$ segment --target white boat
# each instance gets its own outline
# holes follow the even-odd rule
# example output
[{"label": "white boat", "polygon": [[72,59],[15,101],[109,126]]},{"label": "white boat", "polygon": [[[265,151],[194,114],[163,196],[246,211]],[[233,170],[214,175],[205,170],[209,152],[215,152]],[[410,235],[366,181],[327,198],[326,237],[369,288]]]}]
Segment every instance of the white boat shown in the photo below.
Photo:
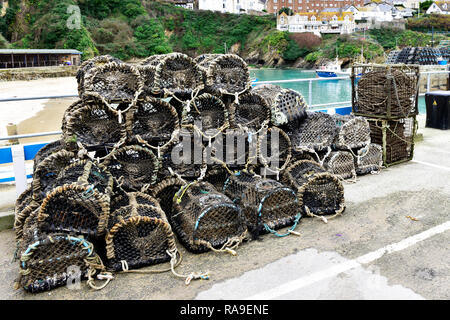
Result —
[{"label": "white boat", "polygon": [[337,56],[335,62],[332,62],[326,65],[324,65],[315,70],[317,75],[324,78],[329,78],[341,76],[350,75],[350,72],[347,70],[342,70],[338,60]]}]

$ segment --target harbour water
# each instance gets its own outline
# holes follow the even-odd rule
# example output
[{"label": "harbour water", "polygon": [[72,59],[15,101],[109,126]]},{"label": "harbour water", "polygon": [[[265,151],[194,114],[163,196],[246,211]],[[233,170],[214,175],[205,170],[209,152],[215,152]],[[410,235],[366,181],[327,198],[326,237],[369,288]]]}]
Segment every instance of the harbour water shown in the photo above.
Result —
[{"label": "harbour water", "polygon": [[[345,79],[341,80],[312,81],[312,90],[311,105],[343,102],[342,106],[347,106],[351,105],[351,83],[350,79]],[[257,79],[257,81],[270,81],[281,80],[318,78],[316,74],[313,70],[290,69],[251,69],[250,74],[252,79]],[[289,88],[300,92],[308,103],[310,102],[309,91],[309,81],[303,82],[287,83],[277,84],[285,88]],[[419,112],[425,114],[426,112],[425,100],[423,96],[419,98]],[[257,86],[258,82],[255,83]]]}]

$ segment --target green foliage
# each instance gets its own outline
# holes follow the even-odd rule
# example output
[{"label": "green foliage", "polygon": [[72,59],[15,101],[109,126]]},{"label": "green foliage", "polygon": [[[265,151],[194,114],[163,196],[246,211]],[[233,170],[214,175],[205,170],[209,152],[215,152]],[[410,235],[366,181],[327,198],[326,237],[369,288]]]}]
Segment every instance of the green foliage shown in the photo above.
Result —
[{"label": "green foliage", "polygon": [[407,20],[406,28],[412,30],[417,31],[428,32],[432,30],[433,27],[435,31],[450,31],[449,17],[446,15],[431,14],[433,15],[422,16],[419,18],[411,18]]},{"label": "green foliage", "polygon": [[[263,48],[268,50],[277,52],[279,54],[283,54],[288,48],[290,46],[288,32],[283,32],[276,30],[275,30],[265,37],[262,42]],[[292,52],[292,45],[293,47],[292,43],[291,50]]]},{"label": "green foliage", "polygon": [[288,45],[286,49],[283,54],[283,59],[289,61],[294,61],[298,59],[300,57],[304,56],[308,51],[307,49],[303,49],[299,47],[297,43],[293,40],[289,39],[288,41]]},{"label": "green foliage", "polygon": [[384,49],[395,49],[397,45],[397,47],[401,48],[410,46],[413,47],[422,47],[430,44],[432,38],[431,34],[422,33],[409,30],[405,30],[379,29],[370,30],[370,35],[376,39],[378,43],[383,46]]},{"label": "green foliage", "polygon": [[429,8],[433,3],[435,1],[431,0],[427,0],[429,1],[420,2],[419,6],[422,13],[423,12],[424,12],[429,9]]},{"label": "green foliage", "polygon": [[308,62],[315,62],[319,59],[322,58],[323,54],[321,51],[314,51],[316,52],[312,52],[307,55],[306,54],[305,60]]},{"label": "green foliage", "polygon": [[2,49],[9,48],[9,44],[7,40],[0,34],[0,49]]},{"label": "green foliage", "polygon": [[173,50],[167,42],[162,25],[155,19],[149,19],[142,25],[136,28],[134,35],[139,48],[139,51],[135,53],[141,57],[146,57],[155,54],[161,54],[168,53]]},{"label": "green foliage", "polygon": [[280,14],[285,13],[289,16],[292,16],[293,14],[293,10],[287,7],[284,7],[280,9],[278,13]]}]

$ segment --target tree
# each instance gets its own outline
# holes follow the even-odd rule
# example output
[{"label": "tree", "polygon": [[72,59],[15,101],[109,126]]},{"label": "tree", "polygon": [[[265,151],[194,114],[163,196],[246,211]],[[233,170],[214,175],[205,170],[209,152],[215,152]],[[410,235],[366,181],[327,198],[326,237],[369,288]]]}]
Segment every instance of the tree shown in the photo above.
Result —
[{"label": "tree", "polygon": [[281,14],[284,12],[285,13],[289,16],[292,16],[293,14],[293,13],[292,9],[285,7],[284,7],[280,9],[278,13]]},{"label": "tree", "polygon": [[423,14],[431,5],[432,5],[434,1],[430,0],[429,1],[425,1],[420,3],[420,9]]}]

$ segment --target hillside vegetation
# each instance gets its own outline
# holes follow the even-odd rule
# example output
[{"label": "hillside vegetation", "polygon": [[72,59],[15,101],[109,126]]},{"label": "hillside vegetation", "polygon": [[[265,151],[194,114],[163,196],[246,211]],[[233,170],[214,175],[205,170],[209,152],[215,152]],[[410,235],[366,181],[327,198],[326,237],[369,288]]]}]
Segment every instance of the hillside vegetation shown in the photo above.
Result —
[{"label": "hillside vegetation", "polygon": [[[322,38],[309,34],[292,34],[276,31],[276,21],[274,15],[257,16],[226,14],[207,11],[192,11],[157,1],[133,0],[8,0],[8,6],[0,20],[0,48],[67,48],[76,49],[83,52],[83,60],[101,54],[110,54],[123,60],[138,59],[151,55],[178,51],[193,56],[204,53],[222,53],[226,51],[239,54],[251,64],[271,66],[278,65],[291,65],[300,59],[309,63],[315,63],[323,59],[334,59],[337,50],[340,58],[351,59],[358,58],[363,47],[365,59],[374,60],[382,58],[386,49],[394,49],[396,36],[397,44],[403,46],[428,44],[430,35],[412,31],[372,30],[366,39],[357,34],[349,36],[327,35]],[[67,22],[74,15],[67,7],[74,5],[80,7],[81,17],[80,29],[67,29]]]}]

